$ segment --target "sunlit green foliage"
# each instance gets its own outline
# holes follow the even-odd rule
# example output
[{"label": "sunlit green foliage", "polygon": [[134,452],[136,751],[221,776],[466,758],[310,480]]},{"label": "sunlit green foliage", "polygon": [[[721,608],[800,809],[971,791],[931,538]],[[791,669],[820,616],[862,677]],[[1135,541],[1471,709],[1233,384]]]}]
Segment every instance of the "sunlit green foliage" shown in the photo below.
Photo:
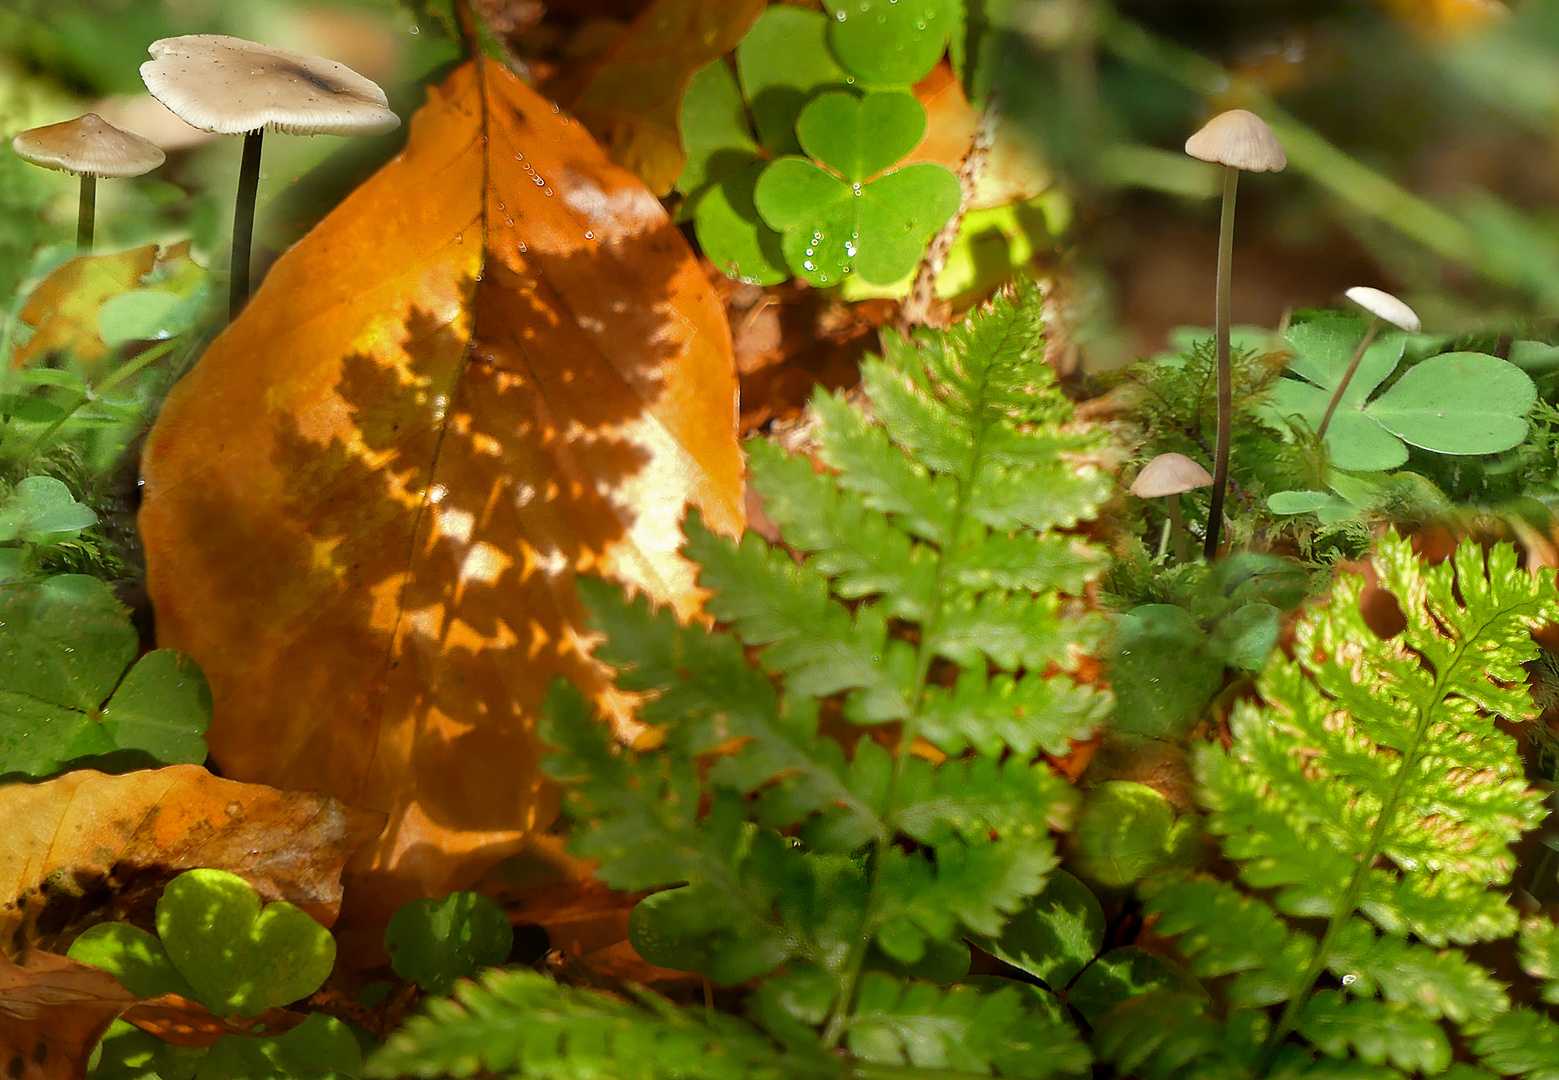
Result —
[{"label": "sunlit green foliage", "polygon": [[[571,687],[554,688],[545,736],[561,750],[548,767],[567,785],[575,851],[598,861],[600,878],[619,890],[658,890],[635,910],[630,936],[641,954],[725,984],[762,980],[749,1013],[754,1026],[716,1030],[698,1021],[688,1047],[765,1045],[794,1072],[816,1071],[819,1050],[843,1045],[860,1061],[1033,1077],[1083,1070],[1090,1058],[1056,999],[1036,988],[938,987],[901,973],[968,935],[994,936],[1044,886],[1057,858],[1049,830],[1069,820],[1072,791],[1033,756],[1090,732],[1108,708],[1108,696],[1067,676],[1100,641],[1104,623],[1071,599],[1105,568],[1102,551],[1063,530],[1090,518],[1110,489],[1099,435],[1067,424],[1070,408],[1042,361],[1037,297],[1031,290],[934,339],[895,341],[863,371],[871,414],[820,395],[820,457],[830,472],[755,443],[751,471],[790,552],[749,536],[734,545],[689,522],[687,542],[721,631],[683,625],[600,584],[583,588],[621,687],[647,695],[639,717],[660,734],[656,750],[625,751]],[[587,1076],[593,1058],[572,1056],[576,1029],[604,1007],[588,995],[544,991],[530,976],[506,976],[413,1024],[375,1069],[487,1066],[528,1075]],[[649,1046],[696,1022],[654,1002],[641,1009],[615,1004],[614,1037]],[[910,750],[919,738],[954,757],[944,761]],[[510,1033],[524,1023],[534,1030],[527,1050]]]}]

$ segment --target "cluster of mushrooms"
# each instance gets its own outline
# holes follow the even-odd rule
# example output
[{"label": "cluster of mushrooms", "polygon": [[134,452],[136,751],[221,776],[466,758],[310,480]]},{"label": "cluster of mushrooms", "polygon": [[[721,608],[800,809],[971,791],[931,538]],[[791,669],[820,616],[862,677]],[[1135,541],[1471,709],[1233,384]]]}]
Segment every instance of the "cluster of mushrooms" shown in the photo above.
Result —
[{"label": "cluster of mushrooms", "polygon": [[[1218,552],[1228,477],[1233,413],[1230,347],[1230,304],[1232,280],[1232,237],[1238,175],[1241,171],[1262,172],[1283,170],[1287,164],[1286,152],[1267,122],[1248,110],[1236,109],[1218,114],[1186,141],[1186,154],[1224,167],[1215,295],[1215,338],[1217,377],[1217,421],[1213,473],[1178,452],[1161,455],[1146,465],[1129,490],[1142,498],[1167,498],[1166,533],[1172,534],[1176,558],[1183,563],[1187,558],[1184,526],[1179,503],[1180,494],[1211,485],[1212,491],[1203,557],[1211,561]],[[1317,443],[1323,440],[1336,410],[1360,362],[1385,321],[1411,334],[1422,329],[1418,316],[1402,300],[1380,290],[1363,286],[1349,289],[1344,295],[1372,315],[1371,323],[1332,396],[1316,434]]]},{"label": "cluster of mushrooms", "polygon": [[[235,316],[248,299],[250,254],[263,134],[266,127],[292,134],[374,135],[391,131],[400,124],[381,87],[344,65],[331,60],[221,35],[188,35],[159,40],[148,46],[151,57],[139,70],[150,93],[183,121],[205,132],[245,135],[233,229],[230,311]],[[12,142],[15,153],[32,163],[81,176],[81,192],[78,219],[78,248],[86,252],[92,248],[95,212],[95,183],[99,177],[134,177],[162,165],[165,153],[153,143],[89,113],[77,119],[21,132]]]}]

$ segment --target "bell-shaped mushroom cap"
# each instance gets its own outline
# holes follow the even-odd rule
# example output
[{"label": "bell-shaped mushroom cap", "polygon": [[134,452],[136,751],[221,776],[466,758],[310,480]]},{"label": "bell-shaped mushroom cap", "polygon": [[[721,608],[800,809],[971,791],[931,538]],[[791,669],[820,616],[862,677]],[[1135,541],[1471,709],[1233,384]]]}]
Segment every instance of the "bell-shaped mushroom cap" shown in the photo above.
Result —
[{"label": "bell-shaped mushroom cap", "polygon": [[1393,295],[1378,289],[1363,286],[1346,289],[1345,296],[1373,315],[1409,333],[1418,333],[1421,328],[1420,319],[1410,307]]},{"label": "bell-shaped mushroom cap", "polygon": [[1281,171],[1287,164],[1286,153],[1273,131],[1260,117],[1244,109],[1233,109],[1215,116],[1187,140],[1184,151],[1192,157],[1246,171]]},{"label": "bell-shaped mushroom cap", "polygon": [[1157,456],[1144,467],[1129,489],[1132,494],[1142,498],[1155,498],[1181,494],[1197,488],[1210,486],[1214,479],[1203,466],[1182,454],[1170,452]]},{"label": "bell-shaped mushroom cap", "polygon": [[17,155],[34,164],[79,175],[98,177],[128,177],[141,175],[161,165],[165,159],[163,151],[150,141],[114,126],[92,112],[72,120],[24,131],[13,138],[12,147]]},{"label": "bell-shaped mushroom cap", "polygon": [[267,127],[294,134],[380,134],[398,127],[401,119],[389,108],[386,95],[377,84],[335,61],[221,35],[190,35],[157,40],[148,47],[153,59],[141,65],[141,75],[149,91],[181,119],[202,130],[225,134],[247,133]]}]

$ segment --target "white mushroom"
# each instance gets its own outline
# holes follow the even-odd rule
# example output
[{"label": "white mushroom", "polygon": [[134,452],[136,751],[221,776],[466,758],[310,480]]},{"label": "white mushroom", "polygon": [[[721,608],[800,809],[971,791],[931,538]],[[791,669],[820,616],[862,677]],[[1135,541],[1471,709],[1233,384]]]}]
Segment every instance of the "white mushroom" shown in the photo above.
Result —
[{"label": "white mushroom", "polygon": [[95,217],[95,186],[97,177],[129,177],[141,175],[161,165],[165,159],[164,151],[144,138],[116,127],[94,113],[88,113],[73,120],[23,131],[13,138],[12,147],[17,155],[34,164],[78,175],[81,179],[78,213],[78,250],[88,251],[92,248]]},{"label": "white mushroom", "polygon": [[1232,370],[1229,352],[1230,300],[1232,285],[1232,239],[1237,180],[1239,171],[1281,171],[1287,164],[1286,155],[1275,134],[1261,118],[1243,108],[1220,113],[1186,141],[1185,151],[1193,157],[1225,166],[1220,226],[1215,301],[1217,364],[1217,424],[1212,501],[1204,550],[1206,559],[1212,559],[1217,553],[1227,481],[1233,419]]},{"label": "white mushroom", "polygon": [[383,134],[401,123],[380,87],[339,62],[221,35],[192,35],[158,40],[148,47],[153,59],[141,65],[141,75],[151,94],[192,127],[223,134],[245,134],[234,226],[230,304],[234,316],[247,300],[250,251],[263,133],[266,127],[293,134]]},{"label": "white mushroom", "polygon": [[1141,471],[1130,487],[1131,494],[1141,498],[1165,498],[1167,514],[1177,562],[1184,563],[1189,558],[1179,496],[1192,490],[1212,485],[1214,479],[1203,466],[1186,456],[1175,452],[1168,452],[1155,457]]},{"label": "white mushroom", "polygon": [[1317,442],[1323,441],[1333,416],[1366,351],[1376,338],[1382,322],[1388,322],[1406,332],[1417,333],[1421,328],[1421,322],[1417,314],[1405,303],[1393,295],[1375,288],[1359,286],[1348,289],[1344,296],[1372,314],[1372,320],[1331,398],[1316,433]]}]

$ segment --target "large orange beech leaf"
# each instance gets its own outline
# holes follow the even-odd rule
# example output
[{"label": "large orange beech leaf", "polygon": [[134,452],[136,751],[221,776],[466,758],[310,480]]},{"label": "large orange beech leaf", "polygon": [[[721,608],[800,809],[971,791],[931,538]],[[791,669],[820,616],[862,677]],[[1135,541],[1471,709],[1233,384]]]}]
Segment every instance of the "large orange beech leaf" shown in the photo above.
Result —
[{"label": "large orange beech leaf", "polygon": [[765,8],[765,0],[654,0],[587,70],[563,81],[555,90],[602,142],[613,159],[637,174],[658,195],[668,195],[687,163],[679,131],[680,106],[692,77],[700,69],[735,48]]},{"label": "large orange beech leaf", "polygon": [[16,954],[33,944],[62,948],[87,924],[150,910],[166,881],[184,870],[205,867],[227,870],[246,879],[267,899],[296,903],[327,926],[333,922],[342,898],[340,875],[349,852],[380,832],[382,816],[349,809],[333,798],[310,792],[291,792],[215,777],[199,766],[182,765],[115,775],[80,769],[44,783],[0,785],[0,815],[5,843],[0,844],[0,954]]},{"label": "large orange beech leaf", "polygon": [[648,189],[608,159],[580,125],[490,60],[459,67],[412,119],[407,148],[277,262],[247,310],[175,389],[147,443],[142,524],[160,639],[194,657],[211,683],[216,715],[207,739],[226,776],[321,791],[390,816],[387,832],[350,863],[343,932],[349,953],[371,961],[386,916],[407,899],[462,887],[552,825],[557,802],[538,768],[537,710],[551,679],[561,674],[602,695],[606,684],[582,649],[574,573],[606,573],[690,614],[698,607],[692,568],[678,554],[681,516],[690,501],[722,532],[741,530],[741,461],[735,438],[735,384],[728,324],[690,249]]}]

